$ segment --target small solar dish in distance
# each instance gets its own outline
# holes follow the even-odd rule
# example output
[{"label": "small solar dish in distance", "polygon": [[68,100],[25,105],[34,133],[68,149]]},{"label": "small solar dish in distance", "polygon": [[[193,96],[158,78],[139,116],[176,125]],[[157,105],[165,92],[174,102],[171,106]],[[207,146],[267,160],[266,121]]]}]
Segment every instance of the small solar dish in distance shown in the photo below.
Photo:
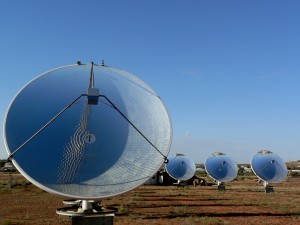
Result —
[{"label": "small solar dish in distance", "polygon": [[283,159],[274,153],[270,151],[266,150],[262,150],[253,155],[251,159],[251,167],[255,175],[261,180],[268,183],[279,183],[286,179],[287,175],[287,167]]},{"label": "small solar dish in distance", "polygon": [[181,154],[177,154],[176,156],[172,156],[168,157],[168,161],[169,161],[166,165],[166,170],[169,175],[173,178],[179,181],[184,181],[188,180],[194,176],[196,169],[195,164],[192,160],[192,159],[186,156]]},{"label": "small solar dish in distance", "polygon": [[237,176],[238,168],[234,160],[230,157],[220,152],[216,152],[206,159],[205,163],[205,167],[206,171],[208,174],[210,176],[215,180],[219,182],[229,182],[233,180]]},{"label": "small solar dish in distance", "polygon": [[166,108],[161,99],[152,88],[135,76],[126,71],[105,65],[87,64],[80,63],[50,70],[31,81],[16,95],[9,107],[6,116],[4,126],[4,137],[6,149],[15,166],[26,178],[39,187],[51,193],[77,199],[100,199],[120,194],[139,186],[152,177],[166,160],[170,148],[172,132],[170,119]]}]

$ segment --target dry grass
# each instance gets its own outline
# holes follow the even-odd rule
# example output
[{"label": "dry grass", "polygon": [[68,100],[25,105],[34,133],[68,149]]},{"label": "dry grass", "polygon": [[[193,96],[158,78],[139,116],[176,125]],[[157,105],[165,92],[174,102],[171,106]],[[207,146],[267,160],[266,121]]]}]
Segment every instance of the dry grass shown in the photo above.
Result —
[{"label": "dry grass", "polygon": [[[253,177],[238,181],[234,181],[227,186],[227,190],[224,192],[217,191],[216,187],[190,186],[185,187],[163,186],[142,186],[126,194],[103,200],[103,205],[116,207],[119,209],[114,219],[114,225],[151,224],[173,224],[171,225],[184,224],[190,225],[197,224],[300,224],[300,178],[288,178],[288,180],[275,186],[275,193],[265,194],[263,189]],[[30,184],[20,175],[14,175],[14,179],[17,184],[12,191],[9,185],[9,177],[6,175],[0,175],[0,197],[1,201],[0,220],[0,225],[19,224],[17,225],[31,224],[35,225],[40,224],[71,224],[70,220],[66,217],[59,217],[55,212],[57,208],[63,207],[62,198],[45,192]]]}]

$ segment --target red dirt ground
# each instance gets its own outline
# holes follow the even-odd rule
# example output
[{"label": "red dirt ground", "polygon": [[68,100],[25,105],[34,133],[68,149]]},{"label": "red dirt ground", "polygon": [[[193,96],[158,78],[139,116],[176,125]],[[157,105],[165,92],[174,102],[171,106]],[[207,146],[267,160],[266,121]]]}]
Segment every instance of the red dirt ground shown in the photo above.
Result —
[{"label": "red dirt ground", "polygon": [[[101,204],[105,206],[110,206],[118,208],[114,221],[114,225],[150,224],[165,225],[170,224],[172,225],[215,224],[300,224],[300,178],[296,178],[289,177],[286,181],[274,186],[275,192],[266,194],[261,186],[254,177],[249,177],[242,181],[234,181],[227,185],[227,191],[217,191],[216,187],[212,186],[187,186],[183,187],[167,186],[142,186],[128,193],[108,199],[104,199]],[[10,225],[14,224],[21,225],[31,224],[35,225],[40,224],[70,225],[72,221],[67,217],[56,215],[56,209],[64,207],[62,202],[64,199],[48,193],[30,184],[20,175],[13,175],[14,184],[18,184],[12,189],[10,187],[10,177],[6,174],[0,174],[0,197],[1,201],[0,212],[0,225]]]}]

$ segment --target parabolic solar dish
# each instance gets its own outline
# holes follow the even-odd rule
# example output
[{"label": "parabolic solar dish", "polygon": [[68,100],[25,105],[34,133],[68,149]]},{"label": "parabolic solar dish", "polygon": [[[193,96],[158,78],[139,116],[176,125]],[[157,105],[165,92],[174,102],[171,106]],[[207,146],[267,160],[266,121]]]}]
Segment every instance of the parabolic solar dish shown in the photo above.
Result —
[{"label": "parabolic solar dish", "polygon": [[41,188],[49,192],[60,195],[80,199],[99,199],[120,194],[139,186],[152,177],[161,166],[168,155],[171,142],[172,129],[168,113],[159,96],[145,83],[133,75],[123,70],[102,65],[92,64],[87,65],[79,64],[56,68],[41,75],[30,82],[16,95],[8,109],[4,125],[4,136],[6,148],[18,170],[30,181]]},{"label": "parabolic solar dish", "polygon": [[177,180],[183,180],[181,181],[187,180],[193,177],[196,171],[195,164],[189,157],[183,155],[179,155],[177,156],[171,156],[167,159],[170,161],[166,164],[166,170],[168,174],[172,177]]},{"label": "parabolic solar dish", "polygon": [[282,158],[270,151],[266,150],[262,150],[253,155],[253,156],[251,160],[251,167],[256,176],[260,178],[261,180],[272,183],[278,183],[282,181],[286,178],[287,174],[287,168],[285,163]]},{"label": "parabolic solar dish", "polygon": [[236,164],[233,159],[223,153],[218,152],[213,154],[211,155],[213,156],[208,157],[205,162],[205,168],[208,174],[214,179],[221,182],[227,182],[231,181],[237,176],[238,168]]}]

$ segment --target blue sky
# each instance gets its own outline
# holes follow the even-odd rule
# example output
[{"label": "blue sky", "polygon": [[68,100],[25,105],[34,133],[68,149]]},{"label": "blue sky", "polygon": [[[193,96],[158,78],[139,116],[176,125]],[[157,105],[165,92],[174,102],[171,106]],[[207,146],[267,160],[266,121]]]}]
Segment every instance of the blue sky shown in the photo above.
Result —
[{"label": "blue sky", "polygon": [[[183,1],[173,0],[157,1],[136,0],[120,1],[57,1],[1,1],[0,14],[0,81],[0,118],[3,125],[6,110],[16,93],[27,83],[38,75],[56,67],[72,64],[79,60],[86,62],[101,62],[104,58],[105,64],[129,71],[149,84],[162,98],[170,112],[173,128],[173,142],[170,155],[179,152],[191,157],[197,163],[202,162],[215,151],[224,152],[238,162],[249,162],[253,154],[262,149],[268,149],[278,154],[285,160],[300,160],[300,86],[300,2],[293,0],[289,1],[267,0],[205,1],[199,0]],[[8,157],[4,148],[1,128],[0,158]]]}]

